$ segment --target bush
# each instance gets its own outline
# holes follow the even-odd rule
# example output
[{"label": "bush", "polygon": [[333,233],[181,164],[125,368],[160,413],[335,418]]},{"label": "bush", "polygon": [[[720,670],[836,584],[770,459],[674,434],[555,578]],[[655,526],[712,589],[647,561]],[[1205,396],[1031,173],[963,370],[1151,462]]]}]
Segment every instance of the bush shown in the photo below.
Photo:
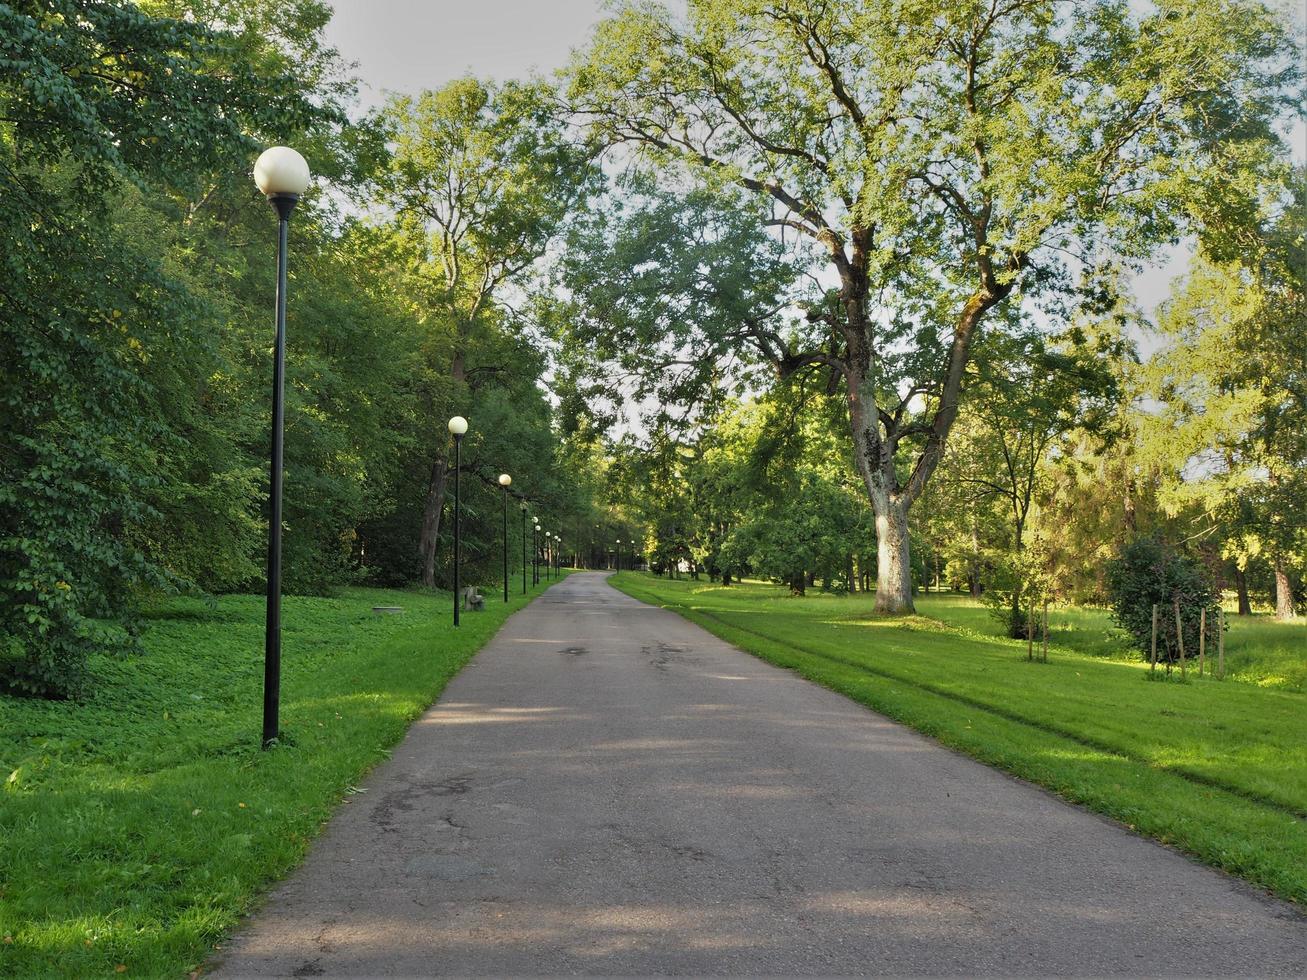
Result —
[{"label": "bush", "polygon": [[1170,664],[1179,660],[1175,612],[1177,603],[1180,611],[1184,649],[1187,657],[1197,657],[1201,614],[1206,608],[1210,628],[1215,628],[1218,594],[1206,568],[1197,560],[1172,548],[1157,538],[1140,538],[1127,545],[1118,558],[1108,564],[1107,587],[1114,620],[1147,660],[1151,655],[1152,619],[1154,603],[1158,606],[1157,654],[1159,662]]},{"label": "bush", "polygon": [[1006,636],[1016,639],[1026,640],[1031,610],[1035,609],[1033,624],[1037,633],[1039,626],[1039,606],[1053,599],[1052,580],[1049,570],[1051,562],[1045,543],[1041,538],[1032,534],[1020,552],[994,552],[985,560],[989,571],[985,589],[980,600],[989,610],[992,618],[1002,625]]}]

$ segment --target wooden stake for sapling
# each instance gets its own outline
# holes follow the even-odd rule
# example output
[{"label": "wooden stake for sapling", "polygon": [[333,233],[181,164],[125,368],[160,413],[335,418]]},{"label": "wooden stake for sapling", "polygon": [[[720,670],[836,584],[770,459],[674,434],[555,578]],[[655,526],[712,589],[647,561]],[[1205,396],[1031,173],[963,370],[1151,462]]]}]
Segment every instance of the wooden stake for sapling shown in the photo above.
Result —
[{"label": "wooden stake for sapling", "polygon": [[1182,678],[1185,676],[1186,670],[1181,616],[1178,596],[1174,601],[1174,606],[1180,667]]},{"label": "wooden stake for sapling", "polygon": [[1028,605],[1027,618],[1027,633],[1028,647],[1027,656],[1028,662],[1033,662],[1033,601]]},{"label": "wooden stake for sapling", "polygon": [[1154,603],[1152,606],[1152,629],[1151,648],[1150,671],[1155,672],[1157,661],[1157,643],[1158,621],[1158,604]]},{"label": "wooden stake for sapling", "polygon": [[1204,606],[1200,612],[1200,626],[1199,647],[1198,668],[1200,677],[1204,675],[1205,665],[1205,632],[1206,610]]},{"label": "wooden stake for sapling", "polygon": [[1224,658],[1224,612],[1223,607],[1218,607],[1218,677],[1223,680],[1225,671]]}]

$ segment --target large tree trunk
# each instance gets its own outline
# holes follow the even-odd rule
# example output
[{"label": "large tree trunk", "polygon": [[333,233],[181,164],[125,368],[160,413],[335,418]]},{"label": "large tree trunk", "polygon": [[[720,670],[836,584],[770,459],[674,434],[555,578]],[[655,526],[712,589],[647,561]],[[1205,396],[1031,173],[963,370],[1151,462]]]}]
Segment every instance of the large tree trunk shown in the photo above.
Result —
[{"label": "large tree trunk", "polygon": [[419,548],[423,561],[423,585],[428,588],[435,588],[435,563],[448,469],[447,460],[442,452],[432,463],[424,506]]},{"label": "large tree trunk", "polygon": [[866,488],[874,512],[877,541],[877,578],[875,608],[876,612],[892,614],[915,613],[911,587],[911,564],[908,525],[909,500],[898,489],[892,453],[888,452],[880,437],[878,411],[874,398],[874,387],[855,366],[848,375],[849,416],[857,466]]},{"label": "large tree trunk", "polygon": [[[432,463],[424,505],[421,531],[419,541],[419,551],[423,561],[423,585],[428,588],[435,588],[435,562],[448,473],[448,441],[442,441],[438,454]],[[466,369],[465,356],[462,351],[456,351],[450,361],[450,375],[454,383],[454,390],[461,393],[466,382]]]},{"label": "large tree trunk", "polygon": [[877,579],[875,608],[877,612],[894,614],[915,613],[911,585],[909,535],[907,506],[898,501],[886,499],[876,509],[877,551]]},{"label": "large tree trunk", "polygon": [[1275,615],[1278,620],[1286,620],[1293,619],[1297,615],[1290,576],[1282,561],[1277,558],[1274,567],[1275,591]]},{"label": "large tree trunk", "polygon": [[1252,616],[1251,605],[1248,589],[1246,571],[1236,566],[1234,575],[1235,579],[1238,605],[1238,616]]},{"label": "large tree trunk", "polygon": [[[842,298],[847,318],[845,336],[850,348],[844,368],[856,467],[866,486],[876,518],[878,559],[876,611],[895,614],[914,613],[907,513],[912,503],[920,496],[942,457],[946,440],[959,411],[961,392],[972,337],[986,312],[1011,292],[1012,283],[998,284],[986,256],[980,259],[983,287],[968,299],[958,317],[936,412],[928,427],[925,443],[905,484],[900,485],[895,465],[895,453],[903,433],[898,419],[883,412],[878,404],[871,345],[872,330],[866,316],[865,254],[857,247],[854,270],[842,270]],[[882,437],[882,421],[887,429]]]}]

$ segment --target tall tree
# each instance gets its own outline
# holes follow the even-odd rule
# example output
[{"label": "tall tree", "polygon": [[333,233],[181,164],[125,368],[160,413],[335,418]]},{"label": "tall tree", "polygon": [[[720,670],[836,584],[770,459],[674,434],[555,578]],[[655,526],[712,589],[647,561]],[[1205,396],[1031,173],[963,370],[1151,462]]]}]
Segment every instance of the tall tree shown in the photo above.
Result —
[{"label": "tall tree", "polygon": [[502,304],[505,295],[543,255],[571,210],[582,200],[596,177],[585,148],[570,140],[543,87],[532,84],[491,85],[466,77],[441,89],[393,99],[380,116],[393,148],[389,168],[376,186],[375,203],[395,215],[398,236],[405,240],[400,288],[407,289],[429,330],[428,356],[434,370],[450,381],[430,393],[427,415],[429,435],[421,449],[429,463],[419,538],[423,584],[434,587],[436,554],[448,469],[448,437],[443,423],[463,405],[469,392],[493,384],[500,373],[513,370],[513,345],[499,342],[498,335],[511,327]]},{"label": "tall tree", "polygon": [[1277,618],[1296,616],[1294,579],[1307,569],[1307,262],[1307,172],[1299,168],[1255,237],[1245,239],[1233,261],[1220,262],[1200,254],[1164,309],[1158,325],[1168,342],[1148,366],[1148,377],[1158,404],[1146,420],[1145,435],[1153,455],[1169,474],[1163,499],[1173,512],[1187,508],[1197,517],[1195,536],[1216,537],[1224,554],[1243,572],[1251,560],[1265,559],[1274,577]]},{"label": "tall tree", "polygon": [[[1079,331],[1071,331],[1059,341],[1037,335],[1020,338],[991,334],[983,340],[990,349],[977,362],[977,372],[963,410],[975,420],[957,446],[968,462],[951,475],[974,500],[989,497],[999,502],[1006,514],[1009,535],[1006,549],[1009,567],[1020,569],[1029,525],[1041,491],[1050,476],[1050,452],[1066,437],[1074,432],[1104,436],[1112,423],[1120,393],[1113,373],[1104,366],[1108,359],[1119,359],[1119,351],[1082,345]],[[1022,581],[1016,575],[999,590],[1007,600],[1005,619],[1011,636],[1018,638],[1026,636]],[[1110,347],[1120,347],[1109,338]]]},{"label": "tall tree", "polygon": [[[1276,142],[1270,126],[1283,90],[1289,45],[1283,24],[1261,3],[1168,0],[1143,10],[1122,0],[1064,4],[1049,0],[918,0],[906,3],[817,0],[690,0],[684,23],[660,5],[631,3],[604,24],[571,70],[570,103],[607,145],[631,145],[650,163],[708,184],[735,184],[766,204],[765,223],[809,241],[837,286],[808,313],[821,328],[783,340],[776,329],[756,329],[759,354],[775,363],[829,368],[843,385],[856,466],[876,514],[878,550],[877,607],[886,612],[912,609],[907,513],[935,471],[957,413],[977,331],[990,313],[1020,291],[1031,293],[1061,278],[1063,255],[1092,233],[1103,247],[1138,256],[1177,231],[1188,207],[1233,210],[1246,205],[1248,187],[1228,175],[1231,158],[1252,169]],[[1220,194],[1191,190],[1220,184]],[[723,354],[720,343],[701,353]]]},{"label": "tall tree", "polygon": [[[234,37],[190,18],[157,16],[123,0],[49,0],[0,6],[0,233],[6,244],[0,270],[0,656],[6,684],[31,693],[66,695],[84,688],[86,658],[93,649],[124,648],[133,633],[124,613],[133,590],[170,581],[167,569],[137,530],[150,524],[164,478],[155,461],[183,438],[164,409],[170,393],[160,389],[173,365],[179,378],[205,363],[215,344],[200,305],[168,267],[146,228],[141,195],[188,195],[214,170],[245,171],[263,135],[284,124],[304,128],[330,114],[292,72],[258,73],[251,64],[228,58]],[[191,399],[186,383],[172,390]]]}]

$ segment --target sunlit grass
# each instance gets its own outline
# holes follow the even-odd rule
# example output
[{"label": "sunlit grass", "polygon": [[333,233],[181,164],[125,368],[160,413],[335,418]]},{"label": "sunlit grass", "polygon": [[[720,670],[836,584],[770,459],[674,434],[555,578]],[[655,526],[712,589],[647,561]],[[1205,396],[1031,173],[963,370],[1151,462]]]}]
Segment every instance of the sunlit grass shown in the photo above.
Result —
[{"label": "sunlit grass", "polygon": [[[784,590],[756,583],[708,590],[695,583],[625,573],[614,581],[634,596],[668,606],[729,641],[903,721],[985,761],[999,765],[1300,902],[1307,895],[1307,693],[1190,676],[1152,683],[1144,664],[1105,653],[1093,643],[1063,645],[1053,630],[1049,663],[1027,663],[1025,643],[1001,637],[984,609],[958,597],[923,597],[917,617],[876,616],[869,595],[790,597]],[[1257,639],[1268,624],[1232,624],[1226,662],[1258,663]],[[1090,637],[1104,620],[1093,610],[1071,610],[1067,620]],[[1298,650],[1298,661],[1307,660],[1307,644]],[[1294,662],[1283,649],[1275,655]]]},{"label": "sunlit grass", "polygon": [[[1307,620],[1281,622],[1265,612],[1250,616],[1236,616],[1231,608],[1226,610],[1226,678],[1261,686],[1307,691]],[[1114,625],[1107,609],[1077,607],[1049,606],[1050,642],[1060,647],[1095,656],[1139,662],[1139,656]],[[918,612],[947,624],[979,635],[997,637],[1003,633],[1000,625],[984,606],[970,597],[950,594],[925,594],[916,598]],[[1209,663],[1214,663],[1217,649],[1214,631],[1209,638]]]},{"label": "sunlit grass", "polygon": [[[0,976],[180,976],[193,969],[269,883],[297,864],[331,812],[462,667],[524,599],[486,602],[486,613],[467,613],[457,633],[451,626],[451,596],[353,588],[336,598],[286,598],[284,606],[282,721],[287,743],[269,752],[260,751],[264,600],[255,596],[223,596],[213,608],[195,600],[171,600],[149,614],[144,656],[95,663],[99,683],[94,698],[81,704],[0,698]],[[402,605],[401,615],[375,615],[373,605]]]}]

